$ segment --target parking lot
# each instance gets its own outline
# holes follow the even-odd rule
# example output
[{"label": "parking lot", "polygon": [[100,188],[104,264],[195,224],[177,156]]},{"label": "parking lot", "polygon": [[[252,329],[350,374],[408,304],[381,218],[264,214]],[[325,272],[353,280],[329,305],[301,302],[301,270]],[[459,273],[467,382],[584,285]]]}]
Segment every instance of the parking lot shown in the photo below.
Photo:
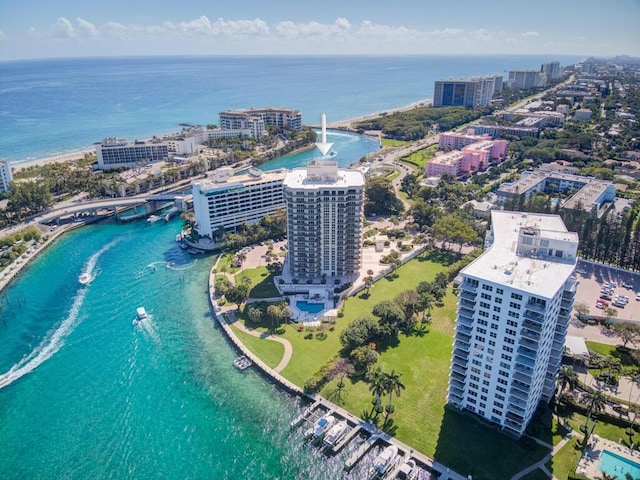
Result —
[{"label": "parking lot", "polygon": [[[616,318],[623,320],[629,320],[640,321],[640,301],[636,300],[636,296],[640,289],[640,274],[579,260],[576,269],[576,273],[579,280],[575,302],[585,302],[589,307],[589,313],[596,316],[604,316],[603,308],[597,308],[596,304],[603,293],[602,289],[605,284],[614,284],[610,289],[609,300],[605,299],[609,307],[613,308],[618,312]],[[616,296],[628,296],[628,301],[626,305],[614,304]]]}]

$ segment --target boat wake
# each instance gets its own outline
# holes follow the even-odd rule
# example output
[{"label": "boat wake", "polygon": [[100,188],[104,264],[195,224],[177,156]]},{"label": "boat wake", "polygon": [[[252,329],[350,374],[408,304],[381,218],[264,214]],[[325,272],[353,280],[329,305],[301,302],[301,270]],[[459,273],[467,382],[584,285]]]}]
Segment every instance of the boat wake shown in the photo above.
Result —
[{"label": "boat wake", "polygon": [[[17,363],[8,371],[0,376],[0,389],[4,388],[23,376],[31,372],[51,357],[62,348],[68,335],[72,333],[81,322],[83,318],[79,316],[80,310],[84,302],[87,293],[87,289],[79,288],[66,318],[61,322],[59,326],[52,328],[44,337],[39,345]],[[87,273],[91,275],[100,255],[116,244],[118,240],[114,240],[92,255],[88,261],[83,273]]]},{"label": "boat wake", "polygon": [[88,260],[85,265],[79,277],[79,282],[84,285],[89,285],[96,277],[98,273],[94,274],[94,270],[101,255],[108,250],[118,243],[120,239],[116,239],[111,242],[92,255]]},{"label": "boat wake", "polygon": [[180,271],[188,270],[194,267],[196,262],[199,260],[194,258],[193,262],[190,263],[184,266],[180,266],[180,267],[176,266],[173,262],[166,263],[166,267],[172,270],[179,271]]},{"label": "boat wake", "polygon": [[23,376],[31,372],[51,357],[64,345],[65,339],[80,323],[82,319],[79,316],[80,309],[84,301],[87,290],[81,288],[75,298],[67,317],[58,327],[51,330],[47,333],[40,343],[34,350],[24,357],[7,372],[0,376],[0,389],[4,388]]},{"label": "boat wake", "polygon": [[153,316],[148,313],[146,318],[135,323],[134,324],[138,329],[142,331],[145,335],[150,337],[156,344],[160,344],[160,338],[155,324],[153,320]]}]

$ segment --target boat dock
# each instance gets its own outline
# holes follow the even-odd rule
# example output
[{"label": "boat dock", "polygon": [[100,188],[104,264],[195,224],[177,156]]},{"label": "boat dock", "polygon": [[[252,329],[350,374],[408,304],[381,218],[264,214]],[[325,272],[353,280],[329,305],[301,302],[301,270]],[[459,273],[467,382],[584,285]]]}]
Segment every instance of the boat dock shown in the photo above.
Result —
[{"label": "boat dock", "polygon": [[359,425],[354,426],[356,427],[352,427],[351,431],[345,435],[345,437],[338,442],[332,449],[332,451],[334,454],[339,452],[347,443],[359,433],[362,427]]},{"label": "boat dock", "polygon": [[351,470],[360,460],[373,446],[381,437],[381,433],[376,433],[367,438],[363,443],[349,458],[345,463],[345,467],[344,468],[347,472]]},{"label": "boat dock", "polygon": [[310,406],[304,409],[300,415],[290,422],[290,425],[292,428],[298,426],[302,422],[308,419],[312,414],[315,409],[323,403],[318,399]]}]

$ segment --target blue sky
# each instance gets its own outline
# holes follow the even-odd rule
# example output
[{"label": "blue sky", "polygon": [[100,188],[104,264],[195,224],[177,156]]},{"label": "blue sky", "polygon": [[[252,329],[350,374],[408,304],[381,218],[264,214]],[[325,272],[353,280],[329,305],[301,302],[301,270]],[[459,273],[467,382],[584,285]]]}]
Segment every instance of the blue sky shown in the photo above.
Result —
[{"label": "blue sky", "polygon": [[215,0],[157,1],[113,0],[97,2],[82,0],[0,0],[0,60],[60,57],[144,55],[299,54],[574,54],[587,56],[640,55],[640,0],[540,0],[529,2],[514,0],[395,0],[329,0],[314,2],[295,0]]}]

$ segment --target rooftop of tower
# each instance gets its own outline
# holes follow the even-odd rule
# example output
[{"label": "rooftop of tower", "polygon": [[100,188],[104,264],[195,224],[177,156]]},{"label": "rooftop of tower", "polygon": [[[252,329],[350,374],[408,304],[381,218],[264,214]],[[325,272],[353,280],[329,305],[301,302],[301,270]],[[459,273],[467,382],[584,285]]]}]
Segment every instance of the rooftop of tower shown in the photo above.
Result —
[{"label": "rooftop of tower", "polygon": [[333,188],[348,187],[364,187],[364,176],[360,171],[354,170],[338,169],[336,162],[326,161],[314,161],[309,163],[307,167],[297,168],[287,173],[283,183],[285,187],[292,188],[313,190],[319,187],[328,186]]},{"label": "rooftop of tower", "polygon": [[[491,217],[492,225],[488,240],[491,244],[483,254],[462,271],[465,275],[495,283],[503,284],[507,287],[525,291],[548,298],[552,297],[564,284],[575,268],[578,237],[576,232],[568,232],[560,216],[504,211],[492,211]],[[552,255],[545,254],[545,248],[553,248]],[[563,257],[555,256],[559,250]]]}]

